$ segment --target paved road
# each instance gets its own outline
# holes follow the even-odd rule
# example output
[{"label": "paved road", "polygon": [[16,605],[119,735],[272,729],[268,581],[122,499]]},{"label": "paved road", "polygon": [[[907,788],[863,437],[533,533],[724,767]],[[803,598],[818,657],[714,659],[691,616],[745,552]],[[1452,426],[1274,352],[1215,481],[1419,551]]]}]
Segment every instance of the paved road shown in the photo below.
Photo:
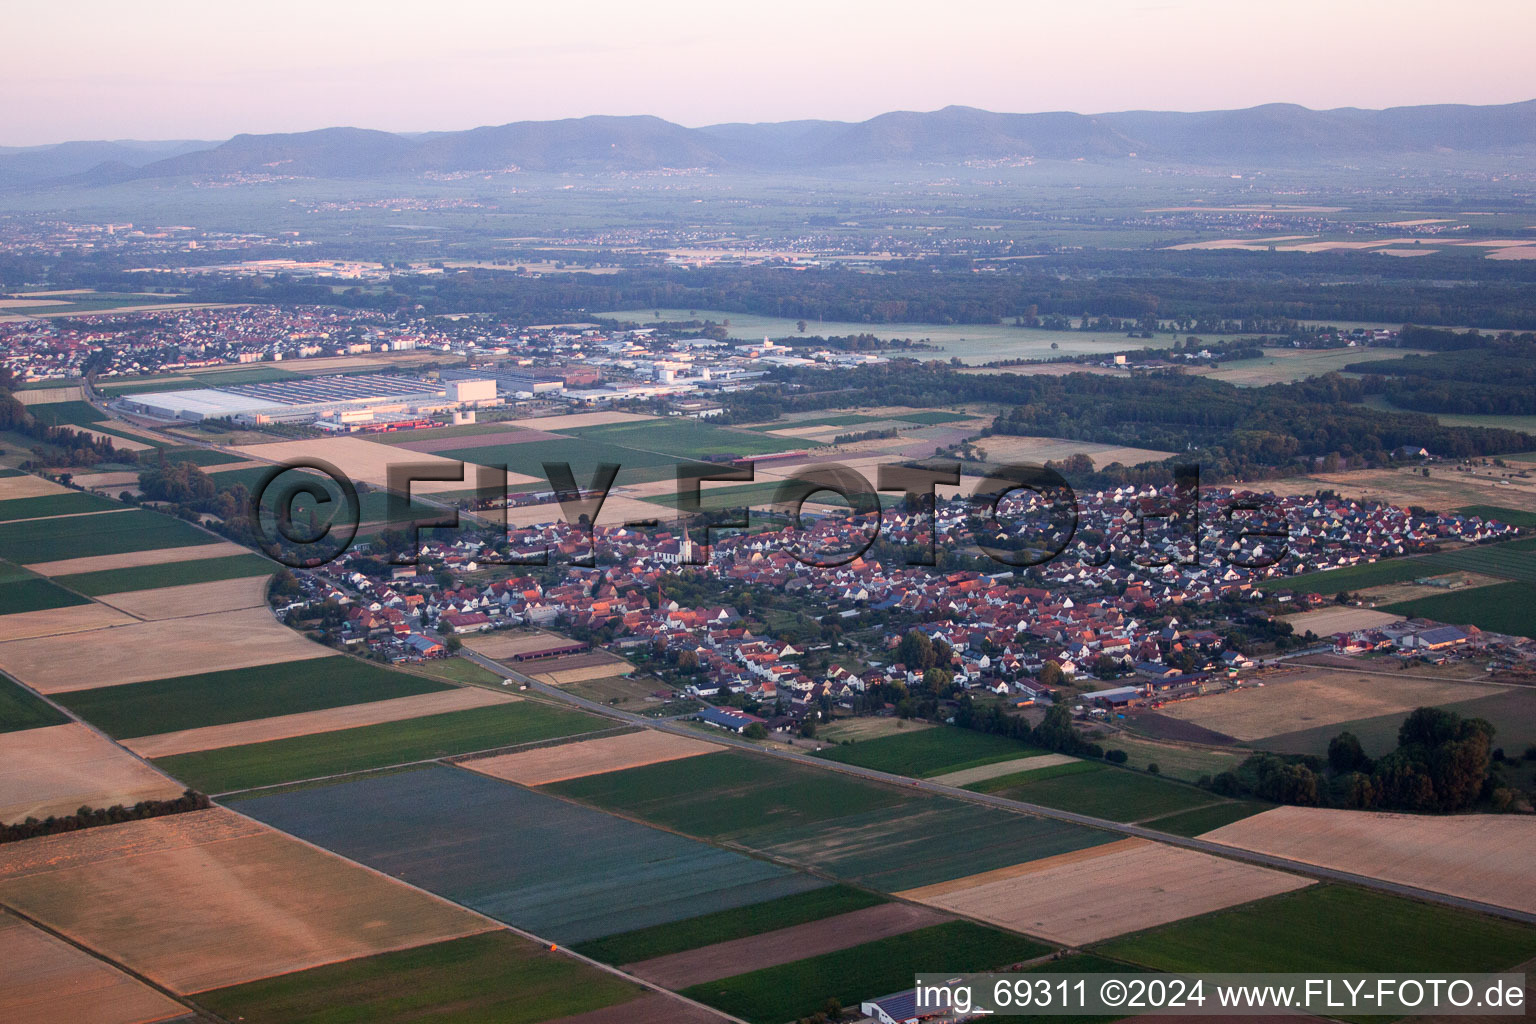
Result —
[{"label": "paved road", "polygon": [[[710,738],[716,742],[810,766],[990,807],[1096,828],[1325,880],[1349,884],[1401,896],[1534,924],[1536,914],[1379,879],[1195,838],[1179,836],[1131,824],[1117,822],[989,794],[979,793],[780,749],[769,748],[722,733]],[[532,690],[602,716],[661,731],[698,738],[698,731],[673,720],[651,719],[585,699],[540,682],[466,648],[459,652],[487,669],[526,684]]]}]

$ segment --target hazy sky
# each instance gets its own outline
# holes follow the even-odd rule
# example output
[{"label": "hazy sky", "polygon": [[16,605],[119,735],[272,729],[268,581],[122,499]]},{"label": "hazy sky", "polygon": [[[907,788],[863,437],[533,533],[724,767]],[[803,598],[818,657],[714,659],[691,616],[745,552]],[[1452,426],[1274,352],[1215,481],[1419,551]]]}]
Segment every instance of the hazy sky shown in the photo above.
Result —
[{"label": "hazy sky", "polygon": [[1434,102],[1497,103],[1536,98],[1536,0],[1168,0],[949,0],[777,0],[749,5],[722,0],[575,0],[531,5],[513,0],[317,0],[232,3],[215,0],[95,0],[42,4],[6,0],[0,18],[9,41],[0,64],[0,146],[102,138],[224,138],[238,132],[296,131],[343,124],[412,132],[603,113],[651,113],[688,125],[801,118],[861,119],[885,111],[962,104],[1007,111],[1229,108],[1283,100],[1313,107],[1382,106]]}]

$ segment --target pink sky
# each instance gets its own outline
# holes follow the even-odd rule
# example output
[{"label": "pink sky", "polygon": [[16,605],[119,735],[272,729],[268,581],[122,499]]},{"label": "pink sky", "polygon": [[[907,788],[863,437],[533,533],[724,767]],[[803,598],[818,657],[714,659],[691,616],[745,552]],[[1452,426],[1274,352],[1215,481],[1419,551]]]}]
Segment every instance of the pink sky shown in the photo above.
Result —
[{"label": "pink sky", "polygon": [[1536,98],[1536,2],[1523,0],[1292,0],[1280,5],[1247,0],[1109,0],[980,2],[784,0],[758,5],[682,0],[644,4],[606,0],[542,5],[468,0],[402,4],[384,0],[273,0],[244,4],[178,0],[86,1],[69,4],[12,4],[4,15],[9,45],[0,64],[0,146],[101,138],[224,138],[238,132],[298,131],[340,124],[416,132],[592,114],[653,114],[685,124],[815,118],[855,120],[893,109],[932,109],[954,103],[1007,111],[1231,108],[1278,101],[1317,107],[1508,102]]}]

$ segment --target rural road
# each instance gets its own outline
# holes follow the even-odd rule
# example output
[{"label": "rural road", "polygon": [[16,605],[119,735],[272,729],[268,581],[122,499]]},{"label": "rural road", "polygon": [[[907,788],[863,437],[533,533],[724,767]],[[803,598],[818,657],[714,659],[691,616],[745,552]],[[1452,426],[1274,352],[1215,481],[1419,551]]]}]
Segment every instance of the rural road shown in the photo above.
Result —
[{"label": "rural road", "polygon": [[[715,742],[817,768],[1009,811],[1096,828],[1324,880],[1345,883],[1396,895],[1528,923],[1536,923],[1536,914],[1272,855],[1035,804],[967,790],[788,751],[769,748],[730,736],[722,730]],[[466,648],[459,652],[486,669],[525,684],[532,690],[599,715],[651,729],[697,738],[698,731],[671,720],[655,720],[591,701],[537,681]]]}]

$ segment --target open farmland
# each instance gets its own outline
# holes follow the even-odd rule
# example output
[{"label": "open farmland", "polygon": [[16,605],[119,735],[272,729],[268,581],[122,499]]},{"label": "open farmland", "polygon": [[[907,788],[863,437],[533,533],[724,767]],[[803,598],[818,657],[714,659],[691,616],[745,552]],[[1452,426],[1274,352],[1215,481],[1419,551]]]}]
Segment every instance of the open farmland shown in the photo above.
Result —
[{"label": "open farmland", "polygon": [[[125,625],[136,621],[130,616],[105,606],[92,603],[71,603],[65,605],[31,611],[22,611],[0,616],[0,644],[10,641],[91,631],[110,626]],[[30,592],[32,588],[23,588],[22,593]],[[9,585],[0,584],[0,592]]]},{"label": "open farmland", "polygon": [[1072,763],[1079,759],[1063,754],[1041,754],[1010,760],[1000,761],[927,777],[932,781],[955,787],[963,787],[999,777]]},{"label": "open farmland", "polygon": [[964,878],[925,889],[907,890],[902,897],[1056,942],[1076,946],[1311,885],[1309,879],[1196,852],[1134,839],[1128,839],[975,877],[975,884]]},{"label": "open farmland", "polygon": [[1444,816],[1389,814],[1305,807],[1281,807],[1207,833],[1203,838],[1235,847],[1281,856],[1305,863],[1344,870],[1536,914],[1536,874],[1529,870],[1528,856],[1536,840],[1536,822],[1522,815],[1466,815]]},{"label": "open farmland", "polygon": [[1403,616],[1376,610],[1346,606],[1335,606],[1283,617],[1283,621],[1289,623],[1298,637],[1309,631],[1321,637],[1327,637],[1336,633],[1375,628],[1401,620]]},{"label": "open farmland", "polygon": [[885,903],[885,898],[866,891],[839,885],[833,885],[792,894],[752,905],[750,914],[733,908],[580,943],[573,947],[577,953],[611,964],[623,964],[656,958],[844,915]]},{"label": "open farmland", "polygon": [[[381,487],[388,486],[388,470],[390,466],[401,467],[430,465],[438,469],[461,474],[461,479],[446,481],[415,481],[410,486],[414,493],[427,494],[475,487],[475,470],[472,466],[460,468],[456,457],[409,451],[357,437],[334,437],[238,446],[237,450],[255,459],[286,464],[296,459],[313,458],[330,463],[353,479]],[[534,483],[534,478],[509,472],[508,484]]]},{"label": "open farmland", "polygon": [[1141,822],[1144,827],[1180,836],[1193,837],[1271,809],[1273,805],[1259,801],[1227,801],[1205,807],[1196,808]]},{"label": "open farmland", "polygon": [[209,543],[184,540],[177,542],[185,546],[157,547],[141,550],[100,555],[64,558],[42,563],[32,563],[28,566],[32,571],[51,577],[60,577],[207,559],[223,559],[239,555],[250,555],[248,549],[231,542],[208,537]]},{"label": "open farmland", "polygon": [[1420,598],[1388,605],[1387,610],[1400,617],[1424,618],[1461,625],[1474,625],[1484,630],[1526,637],[1536,637],[1536,602],[1532,602],[1533,584],[1528,581],[1519,581]]},{"label": "open farmland", "polygon": [[[589,487],[598,464],[609,463],[621,466],[615,481],[620,485],[675,479],[678,466],[694,467],[699,473],[706,473],[719,468],[667,452],[626,446],[606,439],[561,436],[552,439],[501,445],[474,445],[475,438],[467,438],[471,446],[441,451],[437,456],[472,463],[509,466],[510,474],[521,474],[515,479],[509,475],[509,483],[526,482],[531,490],[552,489],[542,467],[545,462],[569,462],[577,485],[584,489]],[[761,436],[747,432],[748,437],[761,441]]]},{"label": "open farmland", "polygon": [[410,674],[392,671],[359,659],[339,656],[323,649],[325,656],[281,666],[260,666],[188,675],[61,694],[59,702],[116,738],[137,737],[299,713],[445,690],[445,685]]},{"label": "open farmland", "polygon": [[488,776],[531,786],[692,757],[719,751],[721,747],[704,741],[648,729],[635,732],[584,740],[510,754],[461,762],[462,767]]},{"label": "open farmland", "polygon": [[765,435],[759,432],[714,425],[698,419],[674,418],[574,428],[564,428],[566,432],[584,440],[608,443],[690,459],[733,455],[744,457],[794,450],[815,445],[814,441],[804,438]]},{"label": "open farmland", "polygon": [[955,727],[947,727],[900,734],[836,746],[822,751],[820,756],[833,761],[921,779],[1046,752],[1008,737]]},{"label": "open farmland", "polygon": [[0,581],[0,617],[45,610],[77,606],[88,603],[85,599],[41,577],[18,576]]},{"label": "open farmland", "polygon": [[298,836],[553,940],[572,943],[762,901],[826,884],[779,867],[454,768],[438,766],[241,801],[242,810]]},{"label": "open farmland", "polygon": [[269,574],[276,571],[279,566],[259,554],[249,553],[240,555],[172,562],[54,577],[57,582],[79,593],[91,596],[192,585]]},{"label": "open farmland", "polygon": [[1092,459],[1096,470],[1116,462],[1129,466],[1150,462],[1159,462],[1172,457],[1174,453],[1155,450],[1060,438],[993,435],[979,439],[976,446],[985,452],[987,462],[994,464],[1032,464],[1043,465],[1048,461],[1061,461],[1077,454],[1084,454]]},{"label": "open farmland", "polygon": [[57,560],[215,543],[220,539],[180,520],[141,509],[128,509],[115,513],[13,522],[0,527],[0,557],[24,564],[45,563]]},{"label": "open farmland", "polygon": [[335,961],[485,931],[491,926],[484,919],[341,860],[219,807],[57,835],[0,847],[0,900],[180,994],[229,985]]},{"label": "open farmland", "polygon": [[184,788],[83,725],[72,723],[0,733],[0,823],[17,823],[29,817],[72,814],[82,806],[101,808],[121,804],[130,806],[142,800],[176,798]]},{"label": "open farmland", "polygon": [[262,1024],[339,1024],[363,1020],[371,1024],[533,1024],[629,1001],[642,995],[642,988],[502,930],[355,959],[198,994],[195,1001],[226,1019]]},{"label": "open farmland", "polygon": [[9,522],[22,520],[127,510],[121,503],[90,494],[73,490],[60,493],[0,500],[0,522]]},{"label": "open farmland", "polygon": [[102,595],[96,600],[144,620],[176,618],[259,607],[264,608],[268,574],[256,576]]},{"label": "open farmland", "polygon": [[142,622],[62,636],[39,637],[0,644],[0,668],[45,694],[142,681],[197,670],[207,671],[276,664],[331,655],[331,651],[278,624],[266,609],[260,608],[151,622]]},{"label": "open farmland", "polygon": [[62,724],[68,721],[67,717],[30,692],[8,679],[0,677],[0,733]]},{"label": "open farmland", "polygon": [[585,733],[601,727],[603,719],[530,701],[515,701],[489,706],[238,746],[175,755],[155,762],[159,767],[203,791],[216,794],[368,770]]},{"label": "open farmland", "polygon": [[187,1014],[187,1007],[72,945],[15,917],[0,915],[0,945],[7,953],[0,961],[0,1019],[26,1024],[146,1024]]},{"label": "open farmland", "polygon": [[1217,802],[1218,798],[1205,791],[1151,775],[1115,768],[1096,762],[1081,761],[992,779],[966,787],[978,791],[1115,821],[1135,822]]},{"label": "open farmland", "polygon": [[[1492,723],[1496,729],[1494,745],[1514,754],[1536,743],[1536,691],[1529,687],[1516,686],[1504,688],[1477,687],[1473,694],[1492,694],[1438,705],[1466,717],[1480,717]],[[1266,749],[1287,753],[1326,755],[1328,742],[1344,728],[1355,733],[1368,753],[1380,757],[1395,748],[1399,729],[1405,716],[1403,712],[1278,734],[1266,738],[1261,745]]]},{"label": "open farmland", "polygon": [[40,477],[12,470],[8,475],[0,476],[0,501],[10,501],[41,496],[58,496],[70,493],[69,489]]},{"label": "open farmland", "polygon": [[1337,885],[1314,886],[1117,939],[1096,948],[1104,954],[1162,970],[1184,972],[1336,972],[1493,971],[1507,969],[1536,956],[1536,928],[1454,909]]},{"label": "open farmland", "polygon": [[683,991],[685,995],[756,1024],[778,1024],[819,1011],[831,997],[847,1005],[857,1005],[860,1000],[911,987],[914,965],[935,973],[974,971],[1002,968],[1045,954],[1050,948],[1039,943],[968,922],[954,921],[850,947],[842,950],[700,984]]}]

